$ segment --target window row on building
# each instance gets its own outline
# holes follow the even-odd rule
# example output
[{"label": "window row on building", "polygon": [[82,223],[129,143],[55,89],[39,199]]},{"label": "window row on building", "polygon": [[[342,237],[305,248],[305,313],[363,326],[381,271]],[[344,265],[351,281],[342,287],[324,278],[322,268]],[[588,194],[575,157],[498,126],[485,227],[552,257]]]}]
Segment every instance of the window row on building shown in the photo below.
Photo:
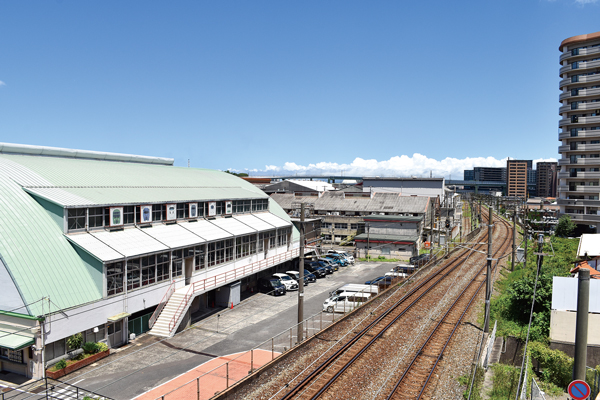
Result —
[{"label": "window row on building", "polygon": [[132,225],[147,224],[154,222],[165,222],[181,220],[185,220],[224,215],[239,214],[268,210],[268,199],[248,199],[244,200],[218,201],[176,203],[156,204],[82,208],[72,208],[67,211],[67,231],[72,232]]},{"label": "window row on building", "polygon": [[278,247],[287,246],[291,239],[292,228],[288,227],[213,242],[155,254],[132,258],[122,261],[107,264],[106,277],[107,296],[117,295],[124,292],[125,287],[129,291],[167,280],[183,276],[184,260],[189,258],[193,263],[193,269],[197,271],[206,268],[213,267],[262,252],[266,250]]},{"label": "window row on building", "polygon": [[340,223],[322,222],[321,226],[323,230],[324,229],[331,229],[332,227],[335,229],[342,229],[357,230],[358,228],[358,224],[356,223]]}]

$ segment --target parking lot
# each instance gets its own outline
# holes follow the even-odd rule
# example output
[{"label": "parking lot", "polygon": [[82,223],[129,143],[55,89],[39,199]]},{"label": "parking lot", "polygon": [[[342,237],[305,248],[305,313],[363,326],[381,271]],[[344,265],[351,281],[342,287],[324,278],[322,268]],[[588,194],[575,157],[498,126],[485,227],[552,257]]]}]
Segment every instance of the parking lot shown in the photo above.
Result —
[{"label": "parking lot", "polygon": [[[295,325],[297,321],[297,291],[292,291],[283,296],[271,296],[259,293],[250,296],[232,309],[225,309],[194,324],[190,328],[169,339],[165,339],[147,335],[142,335],[110,356],[94,365],[72,373],[63,379],[70,383],[116,399],[131,399],[192,369],[214,358],[248,350]],[[305,287],[304,316],[306,318],[321,311],[323,302],[328,297],[330,292],[347,283],[361,283],[382,275],[393,267],[396,263],[357,263],[340,270]]]}]

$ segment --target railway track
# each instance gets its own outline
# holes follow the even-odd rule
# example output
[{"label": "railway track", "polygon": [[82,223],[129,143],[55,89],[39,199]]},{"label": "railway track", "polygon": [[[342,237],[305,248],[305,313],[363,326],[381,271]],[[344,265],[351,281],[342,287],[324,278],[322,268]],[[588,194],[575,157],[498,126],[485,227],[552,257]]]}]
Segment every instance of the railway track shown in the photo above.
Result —
[{"label": "railway track", "polygon": [[[473,256],[480,257],[474,250],[464,250],[453,260],[449,262],[434,274],[421,282],[354,335],[312,370],[290,383],[291,388],[279,399],[293,399],[339,398],[346,379],[354,379],[360,370],[360,360],[381,345],[382,339],[397,335],[402,322],[423,320],[430,309],[450,290],[460,276],[466,274],[464,267]],[[408,398],[413,399],[428,395],[432,376],[441,359],[453,335],[459,326],[466,312],[485,282],[482,268],[478,268],[472,278],[432,329],[408,365],[403,366],[401,378],[390,388],[385,388],[388,398]],[[510,241],[505,233],[504,240],[496,253],[503,251]],[[506,223],[498,219],[499,226],[506,228]],[[475,248],[482,248],[486,245],[479,245]]]}]

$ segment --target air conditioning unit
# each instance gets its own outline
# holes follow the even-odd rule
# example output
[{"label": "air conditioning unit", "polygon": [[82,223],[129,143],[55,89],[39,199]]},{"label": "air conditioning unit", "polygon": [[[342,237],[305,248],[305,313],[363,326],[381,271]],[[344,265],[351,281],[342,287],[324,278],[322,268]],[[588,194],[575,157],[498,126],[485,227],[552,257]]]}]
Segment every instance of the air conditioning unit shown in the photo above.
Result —
[{"label": "air conditioning unit", "polygon": [[130,341],[131,341],[135,340],[136,336],[136,334],[134,333],[130,333],[129,337]]}]

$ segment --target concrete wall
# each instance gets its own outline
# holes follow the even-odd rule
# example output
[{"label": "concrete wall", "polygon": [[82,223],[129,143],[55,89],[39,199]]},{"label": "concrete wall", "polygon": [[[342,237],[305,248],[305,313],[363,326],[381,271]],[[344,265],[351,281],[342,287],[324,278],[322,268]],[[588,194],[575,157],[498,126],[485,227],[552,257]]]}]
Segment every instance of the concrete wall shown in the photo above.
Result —
[{"label": "concrete wall", "polygon": [[[550,333],[550,339],[553,341],[565,343],[575,343],[576,312],[572,311],[551,310]],[[600,314],[596,314],[590,313],[588,319],[588,345],[600,346]]]},{"label": "concrete wall", "polygon": [[419,223],[415,222],[371,222],[370,225],[369,230],[371,234],[400,235],[398,236],[419,236],[421,232],[419,230]]}]

